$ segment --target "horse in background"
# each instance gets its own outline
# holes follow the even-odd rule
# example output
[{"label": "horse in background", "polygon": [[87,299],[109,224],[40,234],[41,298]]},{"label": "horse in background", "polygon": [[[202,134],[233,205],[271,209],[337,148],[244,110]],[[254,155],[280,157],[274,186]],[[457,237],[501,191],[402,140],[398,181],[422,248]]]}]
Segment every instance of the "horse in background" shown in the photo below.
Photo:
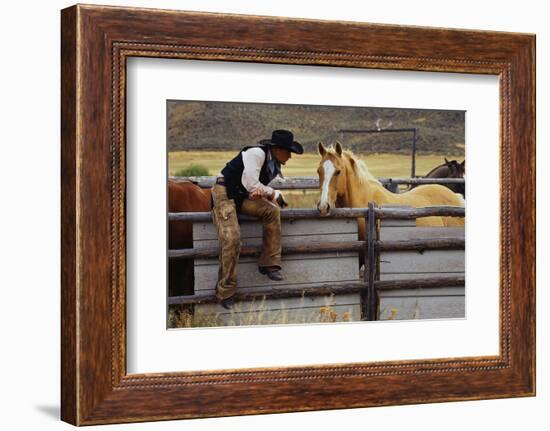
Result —
[{"label": "horse in background", "polygon": [[[397,204],[415,207],[440,206],[465,206],[465,202],[461,195],[453,192],[446,187],[436,184],[422,185],[411,190],[400,194],[390,192],[370,173],[365,163],[357,158],[351,151],[344,150],[338,141],[334,148],[327,148],[320,142],[318,148],[321,159],[317,170],[321,192],[321,196],[317,208],[322,215],[327,215],[332,207],[367,207],[369,202],[373,202],[378,205],[391,204]],[[464,226],[464,219],[460,217],[423,217],[416,220],[417,226]],[[358,219],[360,240],[365,238],[365,226],[364,219]]]},{"label": "horse in background", "polygon": [[[464,178],[465,172],[465,159],[460,164],[457,160],[453,160],[449,161],[447,158],[444,158],[444,163],[433,168],[424,178]],[[456,193],[460,193],[465,198],[465,184],[445,184],[444,186],[448,188]],[[411,190],[417,186],[411,186]]]},{"label": "horse in background", "polygon": [[[210,211],[210,201],[211,191],[203,189],[191,181],[180,181],[182,182],[168,181],[168,212],[197,212]],[[173,296],[192,295],[194,292],[194,259],[169,259],[168,264],[168,295]],[[192,222],[184,221],[169,221],[168,226],[168,249],[181,249],[193,247],[193,226]]]}]

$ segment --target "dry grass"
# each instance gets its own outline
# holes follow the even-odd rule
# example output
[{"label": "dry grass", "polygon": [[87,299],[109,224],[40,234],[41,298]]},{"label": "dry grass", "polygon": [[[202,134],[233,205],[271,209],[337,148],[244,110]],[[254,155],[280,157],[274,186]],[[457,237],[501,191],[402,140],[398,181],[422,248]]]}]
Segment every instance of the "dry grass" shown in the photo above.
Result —
[{"label": "dry grass", "polygon": [[420,310],[420,305],[418,299],[415,302],[414,308],[410,316],[404,315],[402,311],[397,308],[389,306],[381,310],[379,314],[381,320],[417,320],[421,319]]},{"label": "dry grass", "polygon": [[[233,151],[180,151],[169,153],[169,174],[172,175],[180,169],[199,164],[207,168],[212,175],[216,175],[237,153]],[[371,153],[367,155],[358,154],[359,158],[365,161],[371,173],[377,177],[409,177],[411,173],[411,156],[406,154]],[[294,155],[283,169],[283,174],[290,177],[295,176],[317,176],[316,171],[321,157],[314,153],[308,153],[301,155]],[[443,155],[423,155],[416,156],[416,174],[421,176],[426,174],[434,167],[443,162]],[[461,161],[464,156],[456,155],[449,155],[448,158],[455,158]]]},{"label": "dry grass", "polygon": [[317,190],[305,190],[303,191],[285,191],[284,194],[286,200],[289,205],[289,208],[315,208],[318,201],[320,197],[320,192]]},{"label": "dry grass", "polygon": [[[284,304],[279,310],[270,310],[266,308],[266,298],[243,302],[235,304],[231,311],[227,313],[214,313],[201,311],[198,305],[193,312],[193,307],[176,305],[169,306],[169,318],[168,327],[174,328],[237,326],[297,324],[351,322],[353,313],[351,308],[339,314],[334,307],[334,295],[324,297],[324,305],[311,308],[309,312],[293,313],[292,309],[285,308]],[[305,299],[302,295],[298,308],[306,309]]]}]

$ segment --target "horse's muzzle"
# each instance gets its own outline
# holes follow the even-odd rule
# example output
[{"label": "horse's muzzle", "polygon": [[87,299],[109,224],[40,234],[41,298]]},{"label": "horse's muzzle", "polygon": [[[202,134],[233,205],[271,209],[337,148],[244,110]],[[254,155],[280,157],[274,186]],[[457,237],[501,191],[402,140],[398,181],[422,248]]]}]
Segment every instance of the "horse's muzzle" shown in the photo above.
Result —
[{"label": "horse's muzzle", "polygon": [[317,208],[321,215],[325,216],[329,214],[330,212],[330,204],[327,202],[322,203],[321,205],[320,201],[317,205]]}]

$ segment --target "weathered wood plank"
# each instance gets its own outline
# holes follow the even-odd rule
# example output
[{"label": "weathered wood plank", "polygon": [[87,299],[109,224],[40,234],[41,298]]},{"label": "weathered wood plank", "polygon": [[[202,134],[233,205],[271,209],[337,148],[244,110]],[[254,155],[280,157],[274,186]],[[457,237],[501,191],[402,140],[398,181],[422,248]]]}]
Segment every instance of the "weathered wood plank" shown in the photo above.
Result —
[{"label": "weathered wood plank", "polygon": [[[281,282],[274,282],[258,272],[255,258],[241,257],[238,270],[239,288],[266,286],[290,287],[297,284],[310,283],[324,283],[338,281],[355,281],[359,279],[357,253],[341,252],[339,248],[331,253],[314,254],[308,253],[283,256],[283,273],[286,279]],[[306,247],[312,244],[311,240],[321,238],[327,242],[357,239],[357,224],[355,220],[328,219],[321,221],[314,220],[308,221],[283,222],[283,232],[282,241],[284,247],[301,245]],[[213,291],[217,278],[218,263],[216,259],[201,260],[195,261],[195,291]],[[217,234],[214,227],[210,224],[199,224],[196,228],[197,236],[194,241],[195,247],[213,246],[217,249]],[[260,223],[244,223],[249,236],[255,238],[246,240],[246,244],[260,246],[262,239],[262,229]],[[315,235],[304,235],[312,231]]]},{"label": "weathered wood plank", "polygon": [[427,250],[422,253],[406,251],[382,252],[380,258],[380,279],[383,280],[388,274],[395,273],[421,273],[452,272],[464,272],[465,268],[464,250]]},{"label": "weathered wood plank", "polygon": [[[370,247],[374,250],[376,248],[381,251],[416,251],[421,253],[427,250],[434,250],[439,249],[446,250],[457,249],[462,251],[465,247],[465,240],[461,238],[443,238],[396,241],[356,241],[352,240],[332,241],[326,241],[328,235],[322,237],[324,241],[319,241],[320,236],[294,237],[285,237],[286,244],[282,247],[282,254],[303,254],[333,252],[358,252]],[[218,256],[219,252],[217,240],[200,241],[200,247],[190,249],[168,250],[168,258],[213,258]],[[262,238],[252,238],[241,244],[240,256],[257,256],[261,254]],[[338,238],[343,238],[341,234]]]},{"label": "weathered wood plank", "polygon": [[[342,233],[313,235],[288,236],[283,234],[282,238],[283,248],[299,250],[300,245],[306,247],[309,243],[311,251],[313,251],[315,245],[319,245],[319,251],[322,252],[323,244],[331,247],[336,248],[339,243],[353,247],[356,242],[358,247],[363,241],[358,241],[356,232],[352,233]],[[207,249],[214,247],[218,247],[218,239],[210,239],[208,240],[200,240],[196,242],[196,250]],[[261,246],[262,242],[262,235],[250,238],[241,238],[243,248],[246,246],[252,247]]]},{"label": "weathered wood plank", "polygon": [[411,228],[416,227],[416,220],[412,219],[402,219],[404,220],[396,219],[381,219],[383,220],[379,220],[380,229],[383,230],[382,229],[390,227],[396,227]]},{"label": "weathered wood plank", "polygon": [[421,319],[448,318],[465,318],[465,302],[463,296],[432,296],[430,297],[382,297],[380,300],[380,311],[379,316],[380,320],[398,320]]},{"label": "weathered wood plank", "polygon": [[[282,237],[306,235],[323,235],[354,234],[357,239],[357,222],[353,219],[329,219],[319,220],[283,220],[281,225]],[[217,239],[217,232],[215,227],[211,222],[193,223],[193,237],[194,241],[208,240]],[[241,239],[254,238],[262,238],[262,225],[257,219],[252,222],[241,222],[240,227]]]},{"label": "weathered wood plank", "polygon": [[451,286],[449,287],[438,287],[426,288],[420,287],[413,289],[383,289],[379,290],[379,298],[398,297],[432,297],[455,296],[465,297],[465,291],[464,286]]},{"label": "weathered wood plank", "polygon": [[[282,254],[305,254],[333,252],[357,252],[364,248],[365,241],[320,242],[318,241],[309,241],[309,238],[298,237],[294,238],[287,238],[287,240],[293,239],[290,244],[282,245]],[[213,258],[218,257],[219,251],[218,246],[218,242],[214,240],[209,240],[209,247],[199,247],[192,249],[169,250],[167,255],[171,258]],[[240,256],[245,257],[261,255],[262,246],[262,239],[257,239],[247,240],[247,242],[241,245],[240,252]]]},{"label": "weathered wood plank", "polygon": [[[259,273],[255,258],[242,258],[239,263],[238,270],[238,287],[284,286],[289,287],[302,283],[314,283],[323,284],[335,282],[358,281],[359,277],[358,259],[356,253],[326,253],[314,255],[295,255],[283,257],[282,272],[286,280],[276,282]],[[218,268],[217,260],[195,260],[195,291],[213,291],[217,282]]]},{"label": "weathered wood plank", "polygon": [[[465,238],[465,231],[464,227],[416,227],[413,220],[408,226],[398,226],[393,224],[396,220],[383,220],[381,224],[380,233],[380,240],[384,241],[401,240],[415,239],[455,237],[456,238]],[[406,221],[410,223],[412,221]],[[385,223],[391,223],[389,225]]]},{"label": "weathered wood plank", "polygon": [[[415,289],[382,289],[378,290],[380,303],[379,314],[380,320],[426,319],[439,318],[463,318],[465,314],[465,287],[451,284],[446,286],[425,288],[421,285]],[[381,252],[381,280],[389,282],[406,278],[412,280],[422,280],[428,277],[434,279],[440,278],[446,279],[452,275],[464,278],[464,250],[430,250],[421,254],[417,252]],[[427,227],[416,227],[413,220],[412,226],[397,220],[382,220],[380,232],[381,241],[385,242],[402,241],[408,242],[412,240],[416,241],[435,238],[439,240],[450,237],[463,240],[456,243],[465,246],[465,228]]]},{"label": "weathered wood plank", "polygon": [[406,279],[411,281],[411,285],[415,283],[412,283],[419,280],[432,280],[444,278],[447,279],[451,278],[456,280],[455,284],[464,283],[465,278],[464,276],[464,272],[459,271],[457,272],[429,272],[407,273],[396,272],[388,274],[385,274],[382,281],[385,283],[395,280],[402,280]]},{"label": "weathered wood plank", "polygon": [[[408,227],[412,228],[416,227],[416,220],[412,219],[378,219],[379,226],[381,232],[384,228],[391,227]],[[384,204],[379,207],[381,209],[413,209],[413,207],[405,205],[395,204]],[[382,235],[380,235],[380,239],[382,239]]]}]

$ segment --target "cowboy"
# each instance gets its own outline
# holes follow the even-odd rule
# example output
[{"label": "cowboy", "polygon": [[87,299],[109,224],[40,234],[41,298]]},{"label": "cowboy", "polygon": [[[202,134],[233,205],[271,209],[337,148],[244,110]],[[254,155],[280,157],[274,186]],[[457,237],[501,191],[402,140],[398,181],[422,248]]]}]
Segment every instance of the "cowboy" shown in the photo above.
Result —
[{"label": "cowboy", "polygon": [[257,217],[261,220],[263,227],[262,251],[258,260],[259,272],[276,281],[284,280],[281,271],[281,235],[280,208],[287,205],[280,192],[267,185],[278,175],[282,177],[281,168],[291,157],[291,153],[303,154],[303,147],[294,138],[292,132],[285,130],[274,130],[271,139],[261,140],[258,146],[248,146],[243,148],[238,155],[226,164],[212,189],[212,206],[213,220],[218,232],[219,248],[219,268],[216,295],[223,307],[229,309],[233,306],[237,285],[237,268],[240,251],[240,229],[237,217],[237,212]]}]

